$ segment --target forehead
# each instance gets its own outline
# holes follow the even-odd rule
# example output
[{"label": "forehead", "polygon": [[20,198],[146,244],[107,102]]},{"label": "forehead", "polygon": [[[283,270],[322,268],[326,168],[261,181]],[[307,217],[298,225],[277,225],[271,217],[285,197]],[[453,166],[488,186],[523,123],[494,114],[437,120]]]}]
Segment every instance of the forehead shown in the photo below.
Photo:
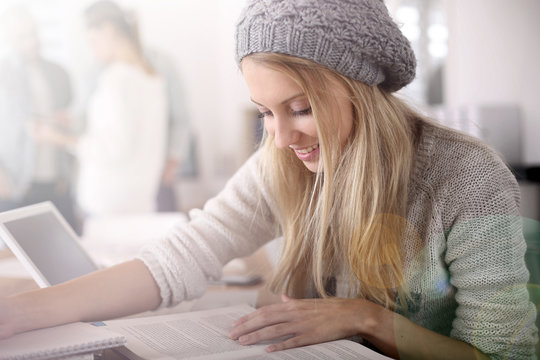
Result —
[{"label": "forehead", "polygon": [[302,94],[303,90],[291,77],[283,72],[270,67],[266,64],[247,58],[242,59],[241,67],[243,75],[250,92],[252,100],[259,103],[279,103],[289,98],[294,95]]}]

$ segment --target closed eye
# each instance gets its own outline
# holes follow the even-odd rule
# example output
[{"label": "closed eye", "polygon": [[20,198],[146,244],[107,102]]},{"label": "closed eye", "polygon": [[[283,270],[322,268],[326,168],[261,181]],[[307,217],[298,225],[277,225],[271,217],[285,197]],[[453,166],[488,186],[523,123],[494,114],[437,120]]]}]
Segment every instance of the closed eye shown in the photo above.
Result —
[{"label": "closed eye", "polygon": [[267,112],[262,112],[258,114],[258,118],[260,119],[264,119],[265,117],[273,115],[271,111],[265,111]]},{"label": "closed eye", "polygon": [[310,115],[312,113],[312,109],[313,108],[309,107],[303,110],[295,111],[294,111],[291,113],[295,116],[301,116]]}]

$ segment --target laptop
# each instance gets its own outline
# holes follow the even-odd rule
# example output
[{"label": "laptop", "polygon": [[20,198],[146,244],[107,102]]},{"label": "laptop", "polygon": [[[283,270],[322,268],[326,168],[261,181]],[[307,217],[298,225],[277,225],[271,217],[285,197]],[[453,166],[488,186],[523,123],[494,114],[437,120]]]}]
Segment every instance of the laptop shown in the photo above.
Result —
[{"label": "laptop", "polygon": [[81,245],[76,234],[51,201],[37,204],[28,206],[0,213],[0,238],[9,248],[30,273],[41,288],[61,283],[97,270],[98,267]]}]

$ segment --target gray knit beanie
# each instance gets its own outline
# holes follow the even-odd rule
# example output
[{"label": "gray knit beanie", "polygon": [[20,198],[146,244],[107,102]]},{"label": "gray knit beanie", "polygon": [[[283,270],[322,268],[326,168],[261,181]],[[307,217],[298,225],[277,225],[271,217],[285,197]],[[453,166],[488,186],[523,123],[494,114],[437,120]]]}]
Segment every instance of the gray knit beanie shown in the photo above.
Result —
[{"label": "gray knit beanie", "polygon": [[383,0],[249,0],[238,22],[236,36],[236,59],[238,63],[247,55],[258,52],[275,52],[308,59],[334,70],[348,77],[370,85],[379,85],[387,91],[396,91],[411,82],[415,76],[416,59],[410,44],[390,17]]}]

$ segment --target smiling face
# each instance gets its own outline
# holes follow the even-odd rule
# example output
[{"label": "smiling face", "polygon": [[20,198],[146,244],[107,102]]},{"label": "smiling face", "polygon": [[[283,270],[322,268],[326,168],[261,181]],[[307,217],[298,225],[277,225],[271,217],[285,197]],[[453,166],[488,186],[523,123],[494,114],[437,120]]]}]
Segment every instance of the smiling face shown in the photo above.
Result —
[{"label": "smiling face", "polygon": [[[250,92],[252,101],[256,104],[263,119],[265,127],[270,136],[274,138],[274,144],[281,149],[291,149],[310,171],[317,172],[319,164],[320,147],[316,121],[312,113],[311,105],[306,95],[297,83],[290,77],[261,63],[247,57],[242,60],[242,72]],[[344,86],[336,81],[329,81],[328,86],[325,93],[330,94],[335,97],[336,108],[331,112],[334,127],[337,132],[340,145],[344,146],[351,131],[353,122],[353,113],[351,103]]]}]

